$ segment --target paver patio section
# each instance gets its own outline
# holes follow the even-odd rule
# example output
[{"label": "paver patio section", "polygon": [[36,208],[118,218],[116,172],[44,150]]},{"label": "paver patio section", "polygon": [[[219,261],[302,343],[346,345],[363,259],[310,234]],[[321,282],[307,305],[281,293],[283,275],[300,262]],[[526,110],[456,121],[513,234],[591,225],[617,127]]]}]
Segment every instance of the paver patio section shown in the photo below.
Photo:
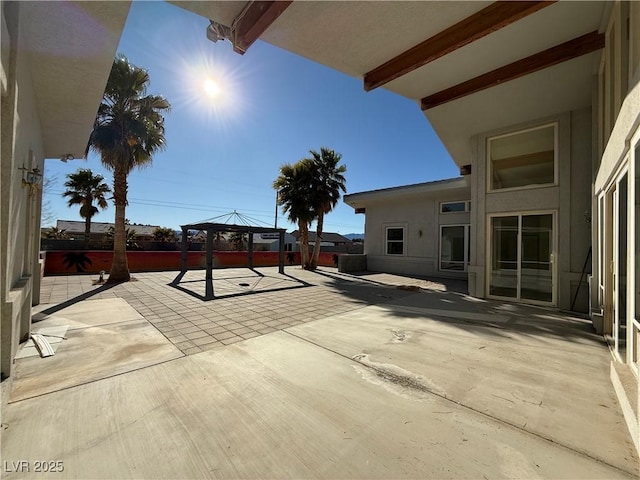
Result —
[{"label": "paver patio section", "polygon": [[[61,478],[638,478],[638,461],[608,378],[610,354],[601,337],[592,333],[589,322],[551,310],[473,299],[460,293],[460,285],[387,275],[350,276],[328,269],[313,273],[292,270],[285,273],[307,284],[303,287],[220,298],[206,302],[168,285],[175,274],[136,274],[138,281],[98,291],[93,296],[59,309],[46,306],[39,318],[70,317],[74,308],[88,314],[110,297],[133,303],[140,314],[161,323],[163,316],[210,318],[232,325],[249,317],[260,323],[279,322],[271,331],[238,341],[196,353],[154,357],[155,364],[72,386],[35,397],[13,401],[8,406],[2,438],[2,459],[8,461],[49,459],[64,461],[64,472],[54,475]],[[74,295],[93,293],[89,278],[69,277],[67,283],[45,278],[44,295],[64,297],[59,291],[73,284]],[[6,471],[6,479],[53,475]],[[278,321],[287,311],[300,316],[299,323]],[[64,358],[70,348],[63,342],[55,355]],[[56,376],[41,358],[43,374]],[[163,342],[177,352],[176,344],[165,338]],[[215,273],[248,275],[247,271]],[[153,300],[161,304],[153,314]]]},{"label": "paver patio section", "polygon": [[[53,315],[63,307],[78,301],[109,298],[122,298],[185,354],[197,353],[275,331],[309,321],[406,296],[412,293],[395,286],[410,285],[433,289],[448,289],[443,283],[382,274],[358,276],[339,274],[336,269],[325,268],[315,273],[304,271],[295,267],[287,267],[284,276],[274,267],[267,268],[214,270],[214,299],[204,300],[205,283],[204,271],[189,271],[183,276],[176,272],[140,273],[133,274],[136,281],[114,286],[95,285],[98,275],[55,276],[43,278],[38,319]],[[460,283],[451,283],[459,289]]]}]

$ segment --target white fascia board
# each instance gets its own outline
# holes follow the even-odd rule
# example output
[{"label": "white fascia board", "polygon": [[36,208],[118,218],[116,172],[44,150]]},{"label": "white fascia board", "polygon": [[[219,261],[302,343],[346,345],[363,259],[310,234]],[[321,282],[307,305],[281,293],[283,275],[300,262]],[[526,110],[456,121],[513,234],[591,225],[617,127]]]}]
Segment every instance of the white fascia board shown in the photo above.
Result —
[{"label": "white fascia board", "polygon": [[394,187],[351,194],[344,196],[344,202],[348,205],[354,208],[366,206],[369,202],[375,202],[383,200],[397,199],[409,196],[437,194],[439,192],[459,189],[470,188],[466,177],[459,178],[449,179],[431,182]]}]

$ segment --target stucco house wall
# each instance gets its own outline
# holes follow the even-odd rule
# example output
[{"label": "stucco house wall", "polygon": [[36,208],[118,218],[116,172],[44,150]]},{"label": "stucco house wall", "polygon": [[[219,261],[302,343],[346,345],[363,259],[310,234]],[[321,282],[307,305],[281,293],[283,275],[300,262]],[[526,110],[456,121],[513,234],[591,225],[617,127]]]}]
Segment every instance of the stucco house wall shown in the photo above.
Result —
[{"label": "stucco house wall", "polygon": [[[590,248],[591,162],[591,110],[587,108],[578,111],[568,112],[479,134],[472,140],[475,147],[472,163],[471,188],[472,215],[471,228],[472,245],[469,272],[469,293],[482,299],[488,297],[487,271],[489,224],[491,215],[548,212],[555,212],[554,265],[557,285],[554,305],[569,310],[579,283],[582,269]],[[488,191],[487,143],[489,138],[504,134],[513,133],[546,124],[557,124],[556,148],[557,152],[557,184],[552,186],[526,187],[501,191]],[[573,309],[588,312],[588,289],[585,274]]]},{"label": "stucco house wall", "polygon": [[[440,214],[440,203],[452,201],[469,201],[469,187],[460,187],[458,182],[455,188],[444,189],[438,188],[433,191],[424,190],[421,185],[402,187],[390,191],[368,192],[346,196],[345,201],[351,205],[365,205],[366,211],[364,252],[367,257],[367,270],[374,271],[437,277],[466,278],[466,272],[439,270],[440,225],[469,225],[469,212]],[[400,255],[390,255],[386,253],[386,227],[404,227],[404,253]],[[436,183],[433,187],[441,187]]]},{"label": "stucco house wall", "polygon": [[[0,411],[4,411],[14,372],[13,359],[21,340],[25,340],[30,334],[31,306],[38,303],[40,284],[39,244],[42,194],[41,187],[22,184],[26,171],[37,168],[44,173],[46,159],[70,159],[82,156],[109,73],[130,3],[117,2],[0,2],[1,29],[0,82],[1,89],[0,128],[0,297],[1,319],[0,329],[1,407]],[[83,22],[99,19],[99,28],[78,28],[79,18]]]},{"label": "stucco house wall", "polygon": [[[0,216],[1,231],[0,244],[0,270],[2,277],[0,292],[0,299],[2,311],[2,338],[0,363],[3,379],[11,375],[12,361],[19,344],[30,332],[30,307],[39,301],[31,295],[35,284],[39,284],[38,237],[41,202],[41,189],[22,186],[23,172],[21,166],[30,169],[37,167],[43,172],[43,150],[41,129],[27,56],[23,52],[27,50],[21,26],[23,12],[16,1],[2,5],[2,27],[9,42],[7,55],[2,57],[2,69],[7,81],[2,91],[1,153],[1,168],[2,182]],[[3,397],[6,392],[3,386]]]}]

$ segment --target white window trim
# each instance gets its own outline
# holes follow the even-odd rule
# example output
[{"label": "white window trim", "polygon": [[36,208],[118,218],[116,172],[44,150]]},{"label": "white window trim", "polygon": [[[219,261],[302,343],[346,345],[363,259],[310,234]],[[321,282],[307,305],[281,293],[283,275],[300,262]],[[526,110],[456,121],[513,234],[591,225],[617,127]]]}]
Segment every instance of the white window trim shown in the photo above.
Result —
[{"label": "white window trim", "polygon": [[[558,147],[559,127],[558,122],[551,122],[539,125],[498,135],[487,137],[486,142],[486,188],[488,193],[505,192],[550,187],[558,185]],[[549,127],[554,126],[554,181],[551,183],[527,185],[523,186],[493,189],[491,180],[493,177],[493,164],[491,158],[491,151],[490,146],[492,140],[503,138]]]},{"label": "white window trim", "polygon": [[[630,305],[633,300],[629,301],[629,283],[633,281],[628,274],[630,263],[635,258],[629,254],[630,250],[629,237],[630,232],[629,209],[628,201],[629,197],[630,185],[629,156],[627,155],[622,162],[622,166],[613,183],[615,190],[613,196],[613,246],[613,255],[614,283],[613,290],[615,293],[613,297],[613,329],[612,334],[614,341],[614,349],[613,353],[618,360],[623,363],[627,363],[627,360],[632,352],[632,348],[629,342],[632,329],[629,321]],[[622,276],[618,259],[620,255],[619,248],[620,241],[619,237],[620,233],[620,213],[617,209],[620,202],[620,185],[625,175],[627,179],[627,198],[623,200],[627,205],[627,216],[626,220],[627,236],[626,240],[627,254],[626,260],[627,264],[627,272],[625,272],[626,282],[626,290],[623,295],[627,297],[626,310],[623,314],[626,322],[626,335],[625,342],[627,358],[622,358],[619,353],[619,329],[618,322],[621,317],[620,306],[620,280]]]},{"label": "white window trim", "polygon": [[640,158],[636,158],[636,154],[640,148],[640,129],[638,129],[632,139],[629,164],[629,196],[631,203],[629,210],[629,218],[628,241],[630,258],[629,259],[630,274],[627,280],[627,303],[628,311],[627,318],[631,320],[628,330],[627,345],[629,349],[629,362],[637,378],[640,374],[640,353],[635,350],[636,345],[634,336],[640,334],[640,306],[636,304],[636,297],[635,293],[639,285],[636,284],[637,277],[638,253],[636,249],[638,242],[636,235],[638,231],[637,226],[640,221],[637,214],[636,202],[640,195],[640,191],[636,189],[637,184],[636,179],[640,174],[636,169],[640,163]]},{"label": "white window trim", "polygon": [[[470,238],[470,224],[452,224],[448,225],[440,225],[439,247],[438,254],[438,270],[444,272],[467,272],[470,261],[470,250],[469,246]],[[442,237],[443,229],[448,227],[464,227],[464,254],[463,269],[462,271],[442,268]],[[454,261],[449,263],[455,263]]]},{"label": "white window trim", "polygon": [[601,313],[604,313],[605,291],[604,278],[606,274],[605,269],[605,250],[604,246],[606,226],[605,228],[606,220],[606,208],[605,193],[603,192],[597,196],[596,216],[597,234],[597,247],[598,261],[597,265],[598,271],[597,300]]},{"label": "white window trim", "polygon": [[[439,213],[444,215],[455,214],[467,213],[470,212],[470,201],[468,200],[458,200],[456,201],[448,201],[440,202],[439,207]],[[451,204],[456,204],[459,203],[464,203],[466,208],[462,211],[455,211],[445,212],[442,210],[444,205]]]},{"label": "white window trim", "polygon": [[[383,252],[385,256],[396,257],[407,256],[407,226],[403,224],[404,225],[398,225],[390,224],[388,225],[384,225]],[[395,240],[388,241],[388,229],[402,229],[403,233],[403,238],[402,242]],[[403,249],[402,254],[396,254],[388,253],[388,242],[397,243],[402,243]]]}]

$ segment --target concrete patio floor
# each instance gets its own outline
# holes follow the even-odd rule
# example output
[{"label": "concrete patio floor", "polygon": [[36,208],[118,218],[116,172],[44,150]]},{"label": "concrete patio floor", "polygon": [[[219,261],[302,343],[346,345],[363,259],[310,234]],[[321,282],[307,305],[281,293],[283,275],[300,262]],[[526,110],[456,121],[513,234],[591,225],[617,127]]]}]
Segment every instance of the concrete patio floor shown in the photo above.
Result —
[{"label": "concrete patio floor", "polygon": [[[48,477],[63,478],[638,478],[638,460],[609,380],[610,353],[602,338],[592,333],[590,322],[545,309],[472,299],[461,293],[463,286],[384,274],[346,275],[325,267],[313,274],[289,266],[283,276],[274,269],[214,271],[215,299],[202,299],[203,272],[189,272],[176,284],[176,272],[135,274],[137,281],[108,288],[92,285],[92,276],[45,277],[34,329],[65,326],[67,332],[54,357],[17,359],[17,373],[2,429],[3,478]],[[61,473],[35,473],[36,461],[63,462]]]}]

